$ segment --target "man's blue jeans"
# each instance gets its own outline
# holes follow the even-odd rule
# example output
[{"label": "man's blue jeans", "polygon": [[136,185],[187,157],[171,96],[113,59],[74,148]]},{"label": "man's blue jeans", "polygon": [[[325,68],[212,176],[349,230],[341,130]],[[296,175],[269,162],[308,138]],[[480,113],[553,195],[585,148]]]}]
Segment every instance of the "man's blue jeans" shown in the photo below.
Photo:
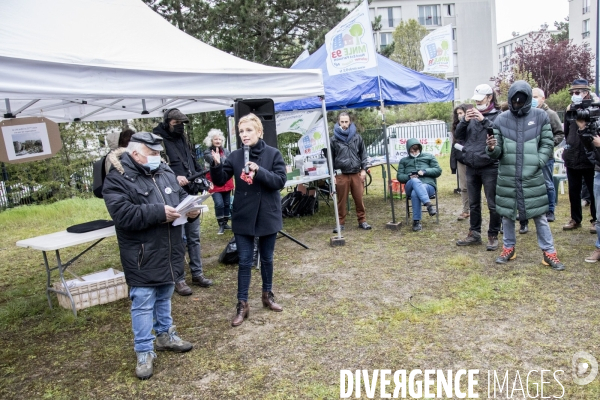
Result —
[{"label": "man's blue jeans", "polygon": [[[595,170],[593,192],[594,192],[596,211],[596,215],[600,215],[600,172],[596,171]],[[597,220],[596,225],[597,239],[596,244],[596,248],[600,249],[600,225]]]},{"label": "man's blue jeans", "polygon": [[[238,291],[237,298],[241,301],[248,301],[248,290],[250,285],[254,251],[254,236],[243,235],[235,234],[236,243],[239,257],[238,282]],[[260,265],[262,281],[262,291],[272,291],[273,271],[273,256],[277,232],[270,235],[259,237],[258,243],[258,247],[260,258]]]},{"label": "man's blue jeans", "polygon": [[230,191],[225,192],[216,192],[212,194],[213,203],[214,201],[215,215],[217,220],[224,218],[230,219]]},{"label": "man's blue jeans", "polygon": [[435,190],[433,186],[427,183],[423,183],[420,179],[416,178],[411,178],[405,185],[405,189],[406,195],[411,197],[411,203],[413,215],[413,220],[421,220],[422,216],[422,211],[421,204],[426,204],[424,203],[430,202],[430,196],[435,195]]},{"label": "man's blue jeans", "polygon": [[171,315],[171,299],[174,289],[175,284],[166,284],[164,285],[149,287],[131,287],[130,290],[132,327],[134,335],[134,350],[137,352],[144,352],[153,351],[154,348],[153,343],[155,336],[151,334],[153,328],[156,335],[166,332],[172,325],[173,321]]},{"label": "man's blue jeans", "polygon": [[[555,251],[552,234],[545,214],[533,218],[536,228],[537,238],[539,247],[544,251],[550,253],[554,253]],[[516,243],[515,220],[504,217],[502,217],[503,231],[504,229],[503,238],[503,244],[505,248],[509,248],[514,247]]]},{"label": "man's blue jeans", "polygon": [[542,169],[543,174],[545,181],[549,203],[549,212],[554,213],[555,209],[556,201],[556,192],[554,187],[553,178],[553,171],[555,162],[554,158],[550,158]]},{"label": "man's blue jeans", "polygon": [[[184,239],[187,243],[187,246],[189,258],[189,265],[192,276],[196,277],[203,274],[203,268],[201,258],[200,233],[200,226],[199,217],[193,222],[184,224]],[[185,276],[185,270],[184,272],[184,278]]]}]

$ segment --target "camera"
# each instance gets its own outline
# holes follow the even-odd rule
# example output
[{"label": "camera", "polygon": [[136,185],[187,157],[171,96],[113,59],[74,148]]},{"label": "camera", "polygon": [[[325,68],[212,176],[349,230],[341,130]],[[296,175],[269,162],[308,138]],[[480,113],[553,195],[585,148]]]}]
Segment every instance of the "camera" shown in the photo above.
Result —
[{"label": "camera", "polygon": [[574,123],[576,120],[585,121],[586,125],[585,129],[579,132],[582,138],[585,138],[591,140],[595,136],[597,136],[600,129],[600,103],[594,103],[591,99],[587,99],[578,104],[572,103],[569,110],[566,113],[565,118]]}]

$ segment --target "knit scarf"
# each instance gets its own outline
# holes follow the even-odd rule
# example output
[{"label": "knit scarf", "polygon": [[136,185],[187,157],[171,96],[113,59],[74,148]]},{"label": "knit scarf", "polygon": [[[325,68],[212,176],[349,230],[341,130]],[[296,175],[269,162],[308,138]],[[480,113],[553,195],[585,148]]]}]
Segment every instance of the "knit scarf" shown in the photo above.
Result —
[{"label": "knit scarf", "polygon": [[356,128],[354,124],[352,123],[347,130],[343,130],[337,122],[334,127],[334,135],[337,139],[346,143],[347,143],[355,136],[356,132]]}]

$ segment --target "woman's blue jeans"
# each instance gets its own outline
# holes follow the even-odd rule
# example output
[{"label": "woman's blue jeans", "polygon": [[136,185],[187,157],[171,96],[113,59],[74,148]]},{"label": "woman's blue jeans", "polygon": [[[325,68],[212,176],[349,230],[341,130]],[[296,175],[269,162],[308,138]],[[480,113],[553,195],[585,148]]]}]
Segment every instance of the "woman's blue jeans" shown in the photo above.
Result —
[{"label": "woman's blue jeans", "polygon": [[[253,262],[254,236],[235,234],[236,243],[239,257],[238,282],[238,292],[237,297],[239,301],[247,301],[249,288],[251,279],[251,271]],[[259,237],[258,244],[258,248],[260,256],[260,265],[262,281],[262,291],[272,291],[273,269],[273,256],[277,232],[270,235]]]},{"label": "woman's blue jeans", "polygon": [[426,204],[424,203],[430,202],[430,196],[435,195],[435,190],[433,186],[429,184],[423,182],[417,178],[411,178],[405,185],[405,189],[406,195],[411,197],[411,203],[413,215],[413,220],[417,220],[420,221],[422,217],[422,209],[421,204]]},{"label": "woman's blue jeans", "polygon": [[131,287],[130,290],[132,326],[134,337],[134,350],[137,352],[146,352],[154,350],[153,342],[155,337],[152,333],[153,328],[156,335],[166,332],[171,327],[173,322],[171,314],[171,300],[175,285],[173,284],[165,284],[165,285],[146,287]]},{"label": "woman's blue jeans", "polygon": [[231,191],[225,192],[216,192],[212,194],[212,198],[214,203],[215,215],[217,220],[224,218],[230,219],[230,199]]}]

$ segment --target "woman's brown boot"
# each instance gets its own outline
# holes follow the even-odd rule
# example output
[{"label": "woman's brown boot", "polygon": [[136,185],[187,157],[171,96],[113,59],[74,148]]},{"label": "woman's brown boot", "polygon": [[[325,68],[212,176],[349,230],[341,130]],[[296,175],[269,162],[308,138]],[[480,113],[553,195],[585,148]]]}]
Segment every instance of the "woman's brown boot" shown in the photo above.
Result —
[{"label": "woman's brown boot", "polygon": [[280,312],[284,309],[279,304],[275,303],[273,291],[269,291],[267,292],[262,292],[262,302],[264,307],[267,307],[276,312]]},{"label": "woman's brown boot", "polygon": [[245,318],[248,318],[249,314],[249,306],[247,301],[238,301],[236,308],[236,314],[233,319],[231,323],[233,327],[239,326],[243,323]]}]

